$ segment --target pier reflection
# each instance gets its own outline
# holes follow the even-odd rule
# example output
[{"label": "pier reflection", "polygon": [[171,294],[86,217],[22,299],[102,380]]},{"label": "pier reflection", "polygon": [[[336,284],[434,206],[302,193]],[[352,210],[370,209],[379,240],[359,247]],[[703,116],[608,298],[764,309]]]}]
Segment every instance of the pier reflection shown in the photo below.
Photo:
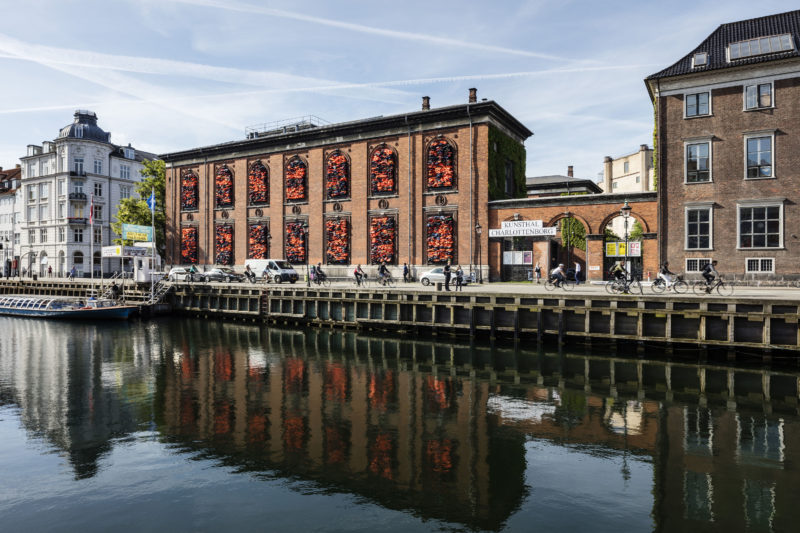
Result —
[{"label": "pier reflection", "polygon": [[323,330],[293,331],[187,320],[134,325],[86,326],[15,320],[8,336],[0,337],[0,399],[18,405],[26,429],[66,453],[77,478],[94,476],[101,457],[128,434],[151,429],[177,453],[206,458],[249,475],[298,481],[300,490],[350,494],[425,518],[463,524],[471,528],[500,529],[532,500],[529,443],[539,441],[618,461],[620,478],[630,477],[629,460],[644,462],[652,471],[652,527],[665,530],[732,530],[746,524],[752,530],[789,530],[799,515],[793,503],[800,490],[796,465],[800,464],[799,375],[792,371],[617,357],[369,337]]}]

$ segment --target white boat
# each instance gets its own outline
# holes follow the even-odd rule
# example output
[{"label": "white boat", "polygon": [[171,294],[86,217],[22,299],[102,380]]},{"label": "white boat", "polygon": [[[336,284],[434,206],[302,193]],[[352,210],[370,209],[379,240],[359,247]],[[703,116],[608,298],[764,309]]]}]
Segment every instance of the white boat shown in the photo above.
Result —
[{"label": "white boat", "polygon": [[0,296],[0,315],[6,315],[43,318],[106,320],[127,320],[136,308],[135,306],[119,305],[116,301],[105,299],[74,299],[31,296]]}]

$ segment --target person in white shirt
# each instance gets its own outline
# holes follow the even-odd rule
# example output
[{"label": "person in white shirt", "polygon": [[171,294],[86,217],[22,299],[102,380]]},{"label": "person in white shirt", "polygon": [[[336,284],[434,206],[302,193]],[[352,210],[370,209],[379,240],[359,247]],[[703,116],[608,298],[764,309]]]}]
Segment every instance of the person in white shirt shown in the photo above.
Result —
[{"label": "person in white shirt", "polygon": [[576,285],[579,285],[581,280],[581,265],[576,260],[575,265],[575,277]]},{"label": "person in white shirt", "polygon": [[560,287],[562,282],[565,280],[565,273],[563,264],[559,264],[558,266],[551,271],[550,275],[555,281],[555,286]]}]

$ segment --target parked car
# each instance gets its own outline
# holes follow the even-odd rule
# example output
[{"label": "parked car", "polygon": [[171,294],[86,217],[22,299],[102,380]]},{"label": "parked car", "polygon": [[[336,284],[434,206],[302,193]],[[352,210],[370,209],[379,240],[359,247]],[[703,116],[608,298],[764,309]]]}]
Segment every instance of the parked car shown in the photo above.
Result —
[{"label": "parked car", "polygon": [[291,265],[286,260],[272,259],[249,259],[244,263],[250,266],[256,276],[261,277],[264,270],[266,268],[271,278],[274,282],[279,283],[287,281],[294,284],[298,279],[298,274]]},{"label": "parked car", "polygon": [[236,272],[232,269],[227,267],[221,267],[219,268],[213,268],[209,271],[203,273],[203,278],[205,281],[228,282],[242,282],[245,280],[245,276]]},{"label": "parked car", "polygon": [[192,275],[189,268],[183,267],[173,267],[167,275],[167,279],[172,282],[181,281],[198,281],[202,280],[202,275],[199,273]]},{"label": "parked car", "polygon": [[[443,271],[443,267],[437,267],[424,273],[420,277],[420,281],[424,286],[428,286],[434,283],[444,283],[445,279]],[[455,269],[451,267],[451,277],[450,281],[451,285],[455,285],[456,282]],[[465,272],[463,278],[463,285],[467,285],[470,281],[469,275]]]}]

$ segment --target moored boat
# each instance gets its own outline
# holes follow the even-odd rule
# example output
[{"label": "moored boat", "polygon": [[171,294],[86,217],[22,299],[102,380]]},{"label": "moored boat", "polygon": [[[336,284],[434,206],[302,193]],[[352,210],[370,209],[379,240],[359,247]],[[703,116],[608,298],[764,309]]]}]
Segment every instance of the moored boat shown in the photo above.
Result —
[{"label": "moored boat", "polygon": [[136,310],[135,306],[120,305],[112,300],[90,298],[86,300],[61,298],[21,296],[6,296],[0,298],[0,315],[8,315],[41,318],[75,319],[90,320],[125,320],[129,318],[132,312]]}]

